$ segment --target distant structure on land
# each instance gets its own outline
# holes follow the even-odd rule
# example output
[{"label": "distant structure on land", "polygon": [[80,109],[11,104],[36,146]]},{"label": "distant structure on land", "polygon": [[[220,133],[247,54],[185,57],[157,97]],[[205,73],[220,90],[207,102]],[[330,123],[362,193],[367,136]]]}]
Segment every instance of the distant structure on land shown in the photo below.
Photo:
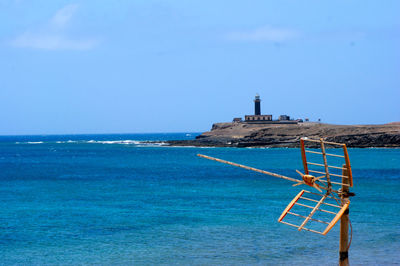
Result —
[{"label": "distant structure on land", "polygon": [[233,121],[238,123],[241,122],[247,123],[268,124],[296,124],[300,122],[304,122],[300,119],[294,120],[289,118],[291,117],[287,115],[280,115],[278,119],[279,120],[273,120],[272,115],[270,114],[262,115],[261,112],[261,101],[260,97],[257,93],[254,100],[254,115],[245,115],[245,119],[243,122],[242,118],[234,118]]},{"label": "distant structure on land", "polygon": [[257,93],[254,100],[255,106],[255,115],[261,115],[261,105],[260,107],[261,100],[259,95]]}]

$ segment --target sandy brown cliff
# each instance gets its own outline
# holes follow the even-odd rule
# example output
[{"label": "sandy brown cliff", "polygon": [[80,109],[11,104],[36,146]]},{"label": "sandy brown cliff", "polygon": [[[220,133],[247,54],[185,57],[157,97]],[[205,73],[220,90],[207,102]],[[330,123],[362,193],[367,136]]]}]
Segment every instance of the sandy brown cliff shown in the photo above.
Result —
[{"label": "sandy brown cliff", "polygon": [[329,141],[345,143],[350,147],[400,147],[400,123],[394,123],[379,125],[338,125],[315,123],[283,124],[260,124],[238,123],[217,123],[212,126],[212,130],[197,136],[196,140],[186,141],[171,141],[170,145],[189,146],[187,145],[200,146],[248,147],[254,146],[265,147],[297,147],[299,144],[299,139],[302,137],[316,138],[317,139],[321,137]]}]

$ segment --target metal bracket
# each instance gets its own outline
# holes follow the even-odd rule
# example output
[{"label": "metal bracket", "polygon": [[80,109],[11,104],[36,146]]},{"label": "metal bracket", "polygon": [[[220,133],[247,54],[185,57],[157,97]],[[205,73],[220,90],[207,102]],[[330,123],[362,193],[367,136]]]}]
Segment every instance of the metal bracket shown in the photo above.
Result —
[{"label": "metal bracket", "polygon": [[352,192],[345,192],[340,194],[342,195],[342,196],[346,198],[355,196],[356,194]]},{"label": "metal bracket", "polygon": [[356,196],[356,194],[352,192],[347,191],[343,192],[341,188],[340,190],[339,188],[338,195],[344,198],[348,198],[351,197]]}]

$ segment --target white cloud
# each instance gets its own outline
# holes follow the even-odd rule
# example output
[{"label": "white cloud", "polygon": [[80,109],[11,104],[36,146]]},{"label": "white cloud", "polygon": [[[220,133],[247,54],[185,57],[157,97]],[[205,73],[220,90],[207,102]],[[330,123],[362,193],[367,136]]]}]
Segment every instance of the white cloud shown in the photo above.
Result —
[{"label": "white cloud", "polygon": [[99,42],[95,39],[85,39],[73,38],[66,33],[66,29],[69,25],[79,5],[71,4],[59,9],[51,19],[44,25],[34,30],[28,30],[15,38],[9,43],[16,47],[49,50],[89,50],[96,46]]},{"label": "white cloud", "polygon": [[245,31],[241,31],[231,32],[225,35],[226,39],[234,41],[260,41],[281,42],[286,41],[297,38],[301,34],[295,30],[280,28],[276,28],[269,26],[265,26],[256,29]]},{"label": "white cloud", "polygon": [[66,26],[76,11],[78,7],[78,5],[74,4],[70,4],[72,5],[68,5],[58,10],[53,17],[50,22],[53,26],[62,28]]},{"label": "white cloud", "polygon": [[17,47],[21,47],[38,49],[53,50],[88,50],[94,47],[98,41],[89,39],[84,40],[70,39],[66,36],[53,34],[45,35],[44,34],[38,35],[32,34],[27,32],[17,37],[17,38],[12,41],[12,44]]}]

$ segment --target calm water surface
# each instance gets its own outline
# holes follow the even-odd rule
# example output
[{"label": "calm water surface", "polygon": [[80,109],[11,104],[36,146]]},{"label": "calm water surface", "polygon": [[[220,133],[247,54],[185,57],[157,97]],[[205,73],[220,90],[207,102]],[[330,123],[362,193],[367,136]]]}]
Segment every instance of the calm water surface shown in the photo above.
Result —
[{"label": "calm water surface", "polygon": [[[196,154],[201,153],[257,167],[293,177],[298,177],[294,170],[302,168],[299,149],[253,149],[164,147],[161,142],[170,139],[192,139],[195,134],[133,134],[127,135],[22,136],[0,137],[0,265],[20,264],[131,264],[258,265],[292,264],[337,265],[339,226],[335,227],[326,237],[307,232],[301,232],[277,222],[281,212],[302,187],[292,187],[290,182],[199,158]],[[400,264],[400,149],[350,149],[356,197],[352,198],[350,216],[353,227],[353,238],[350,250],[350,261],[352,265],[387,265]],[[143,140],[159,140],[161,144],[147,145]]]}]

